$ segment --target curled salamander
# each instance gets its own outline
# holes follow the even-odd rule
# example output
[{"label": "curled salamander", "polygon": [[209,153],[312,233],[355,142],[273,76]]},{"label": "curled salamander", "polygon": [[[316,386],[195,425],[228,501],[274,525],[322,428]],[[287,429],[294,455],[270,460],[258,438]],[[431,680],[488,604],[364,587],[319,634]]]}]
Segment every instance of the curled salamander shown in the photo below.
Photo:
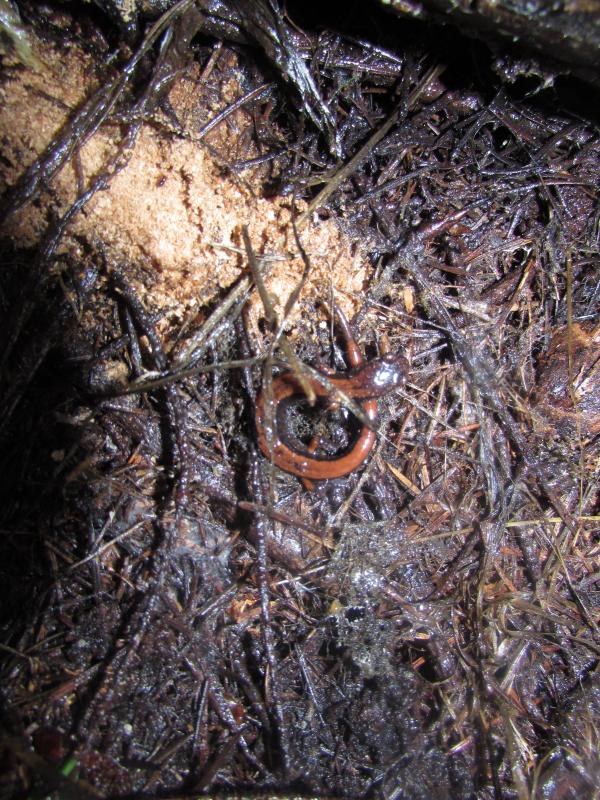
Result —
[{"label": "curled salamander", "polygon": [[[376,440],[375,430],[363,424],[354,442],[345,450],[335,456],[318,456],[300,444],[288,428],[284,412],[288,404],[303,396],[302,388],[293,373],[287,371],[272,380],[272,406],[268,415],[266,411],[267,400],[264,388],[256,399],[256,425],[260,449],[266,457],[283,470],[302,478],[309,487],[312,480],[324,480],[344,476],[355,470],[365,461]],[[404,357],[396,354],[389,353],[365,363],[362,354],[352,335],[349,324],[337,305],[335,311],[338,325],[345,340],[347,359],[351,369],[344,373],[322,374],[328,384],[336,390],[359,403],[368,420],[374,424],[377,413],[377,398],[404,384],[408,373],[408,363]],[[306,376],[317,397],[339,402],[334,393],[316,379]]]}]

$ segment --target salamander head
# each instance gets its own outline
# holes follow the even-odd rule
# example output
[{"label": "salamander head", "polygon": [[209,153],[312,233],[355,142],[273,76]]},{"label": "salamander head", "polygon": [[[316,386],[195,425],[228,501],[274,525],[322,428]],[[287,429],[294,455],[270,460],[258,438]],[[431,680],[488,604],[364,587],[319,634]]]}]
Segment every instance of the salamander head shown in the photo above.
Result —
[{"label": "salamander head", "polygon": [[356,370],[353,376],[353,380],[363,396],[375,398],[383,395],[392,390],[401,386],[405,383],[409,369],[407,361],[402,355],[388,353],[370,361]]}]

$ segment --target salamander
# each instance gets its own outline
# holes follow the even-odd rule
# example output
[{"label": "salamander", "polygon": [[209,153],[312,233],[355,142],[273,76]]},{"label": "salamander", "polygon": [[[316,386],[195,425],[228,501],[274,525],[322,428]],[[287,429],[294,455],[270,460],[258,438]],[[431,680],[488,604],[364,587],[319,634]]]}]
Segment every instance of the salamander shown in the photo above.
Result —
[{"label": "salamander", "polygon": [[[264,455],[278,467],[303,479],[308,486],[311,480],[325,480],[346,475],[358,468],[366,459],[376,441],[376,433],[372,426],[362,425],[355,441],[345,450],[333,456],[318,456],[300,444],[288,428],[283,411],[286,405],[295,398],[302,398],[304,393],[296,377],[290,372],[286,372],[272,379],[272,401],[271,413],[267,416],[266,409],[267,401],[264,387],[257,397],[255,418],[259,446]],[[408,373],[408,362],[402,355],[389,353],[365,363],[363,356],[351,332],[349,324],[339,308],[334,306],[336,320],[345,340],[347,360],[351,368],[348,372],[328,374],[323,372],[323,376],[331,386],[359,403],[368,420],[374,424],[377,414],[377,398],[403,385]],[[335,394],[314,378],[305,376],[318,398],[339,401]],[[269,421],[273,426],[269,432]]]}]

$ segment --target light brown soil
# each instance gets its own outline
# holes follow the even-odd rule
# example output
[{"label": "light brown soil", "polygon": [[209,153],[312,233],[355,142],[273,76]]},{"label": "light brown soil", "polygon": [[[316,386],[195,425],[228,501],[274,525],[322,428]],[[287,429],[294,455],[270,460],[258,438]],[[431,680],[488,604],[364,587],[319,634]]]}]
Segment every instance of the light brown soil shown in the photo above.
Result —
[{"label": "light brown soil", "polygon": [[[243,92],[231,81],[230,98],[215,100],[214,108],[200,108],[183,76],[170,92],[169,102],[191,137],[185,138],[166,130],[166,117],[143,126],[126,167],[112,178],[108,191],[99,192],[75,218],[58,250],[77,256],[83,243],[102,246],[111,261],[136,265],[135,289],[148,308],[163,314],[162,333],[172,332],[235,282],[248,264],[240,235],[243,224],[248,226],[254,250],[271,264],[267,285],[280,310],[302,274],[303,264],[297,253],[291,226],[291,199],[262,199],[251,192],[247,170],[242,179],[232,179],[204,146],[191,139],[193,131],[220,111]],[[0,133],[2,158],[10,164],[4,175],[9,184],[42,153],[73,112],[102,81],[90,58],[75,48],[59,52],[53,46],[33,39],[33,50],[45,68],[37,72],[19,65],[0,89]],[[368,272],[360,243],[347,242],[333,220],[315,220],[302,230],[302,242],[313,266],[303,296],[313,299],[324,298],[331,288],[343,309],[350,314],[355,307],[351,296],[361,292]],[[51,215],[66,209],[76,198],[78,184],[98,173],[118,145],[120,130],[107,125],[94,135],[54,178],[41,203],[31,203],[9,222],[12,236],[23,245],[36,246],[50,223]],[[237,147],[250,118],[240,109],[205,138],[212,151],[231,152]],[[256,293],[249,305],[255,316],[261,311]],[[301,302],[291,316],[292,323],[302,308]],[[257,155],[246,147],[245,159]]]}]

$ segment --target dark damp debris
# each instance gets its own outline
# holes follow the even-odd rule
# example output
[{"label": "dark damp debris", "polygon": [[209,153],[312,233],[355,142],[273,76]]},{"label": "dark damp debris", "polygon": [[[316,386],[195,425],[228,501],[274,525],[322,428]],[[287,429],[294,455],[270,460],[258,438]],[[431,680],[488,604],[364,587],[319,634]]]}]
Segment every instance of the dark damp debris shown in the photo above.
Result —
[{"label": "dark damp debris", "polygon": [[[95,8],[19,3],[22,28],[112,59],[107,81],[73,113],[69,124],[2,195],[0,403],[2,632],[0,797],[131,798],[219,796],[458,798],[592,797],[598,790],[598,667],[600,398],[599,129],[546,70],[524,84],[502,75],[486,46],[434,28],[399,22],[370,6],[324,24],[274,2],[225,3],[142,9],[127,17],[116,3],[109,18]],[[338,341],[329,334],[292,341],[284,333],[271,353],[278,322],[266,292],[261,343],[250,337],[243,304],[261,277],[251,243],[243,251],[249,275],[205,312],[203,325],[165,341],[154,309],[145,306],[136,290],[137,265],[113,262],[100,241],[79,242],[78,258],[61,248],[72,220],[124,168],[141,130],[162,109],[173,119],[165,138],[184,135],[166,99],[169,86],[213,58],[197,96],[216,95],[235,76],[258,157],[233,161],[227,149],[214,153],[226,174],[254,181],[256,193],[304,198],[311,214],[336,217],[349,238],[367,240],[372,268],[353,327],[368,359],[390,345],[411,361],[408,385],[379,404],[379,441],[365,469],[307,491],[295,477],[274,469],[258,451],[254,423],[255,394],[270,374],[328,363],[343,370]],[[53,215],[37,249],[25,250],[11,234],[11,219],[51,191],[55,175],[103,125],[117,130],[113,153],[72,205]],[[295,430],[307,441],[321,426],[330,452],[344,451],[356,422],[339,404],[322,419],[294,417]],[[328,312],[316,306],[309,314],[326,321]],[[599,98],[586,86],[592,110]]]}]

